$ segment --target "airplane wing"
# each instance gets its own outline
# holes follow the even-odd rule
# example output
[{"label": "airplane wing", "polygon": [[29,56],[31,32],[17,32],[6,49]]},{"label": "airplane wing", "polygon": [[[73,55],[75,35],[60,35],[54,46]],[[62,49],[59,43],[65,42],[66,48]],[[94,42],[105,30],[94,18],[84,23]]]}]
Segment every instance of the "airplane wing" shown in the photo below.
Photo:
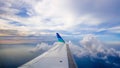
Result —
[{"label": "airplane wing", "polygon": [[69,46],[69,45],[65,43],[65,42],[59,34],[57,32],[58,43],[53,47],[52,48],[41,55],[32,60],[25,64],[19,67],[20,68],[77,68],[73,58],[70,51]]}]

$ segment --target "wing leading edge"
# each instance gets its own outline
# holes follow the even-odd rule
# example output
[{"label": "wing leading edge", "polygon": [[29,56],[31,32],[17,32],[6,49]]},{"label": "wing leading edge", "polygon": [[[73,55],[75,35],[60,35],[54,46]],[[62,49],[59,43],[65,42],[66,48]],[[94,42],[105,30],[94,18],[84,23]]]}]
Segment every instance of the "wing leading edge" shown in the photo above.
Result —
[{"label": "wing leading edge", "polygon": [[69,45],[65,43],[65,42],[62,38],[57,32],[56,34],[58,39],[58,43],[54,44],[56,45],[52,47],[52,48],[41,55],[32,60],[25,64],[19,67],[20,68],[78,68],[76,66],[73,58],[69,48]]}]

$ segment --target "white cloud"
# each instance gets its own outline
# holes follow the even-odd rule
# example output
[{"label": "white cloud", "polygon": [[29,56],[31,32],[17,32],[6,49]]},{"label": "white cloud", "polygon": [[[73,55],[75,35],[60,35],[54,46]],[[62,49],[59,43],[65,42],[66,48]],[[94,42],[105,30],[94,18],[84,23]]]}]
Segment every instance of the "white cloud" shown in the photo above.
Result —
[{"label": "white cloud", "polygon": [[87,35],[82,39],[84,40],[80,41],[80,43],[83,47],[88,49],[90,51],[95,50],[95,53],[98,49],[100,51],[101,48],[102,50],[102,43],[98,40],[97,40],[95,36],[91,34]]},{"label": "white cloud", "polygon": [[[90,35],[85,35],[82,40],[81,40],[79,45],[77,45],[73,44],[70,40],[68,43],[72,52],[75,56],[80,57],[78,58],[85,56],[90,56],[94,58],[102,59],[105,60],[103,59],[108,59],[108,56],[111,56],[116,57],[116,56],[120,57],[120,51],[116,51],[116,50],[112,48],[108,48],[101,42],[99,42],[101,41],[97,39],[95,35],[89,34]],[[38,44],[38,45],[30,51],[35,52],[44,51],[42,52],[46,51],[52,47],[56,46],[54,45],[58,43],[57,42],[52,45],[52,46],[45,43]],[[100,53],[100,57],[99,55]]]},{"label": "white cloud", "polygon": [[[24,36],[29,35],[27,34],[31,32],[30,31],[27,27],[23,26],[20,26],[18,27],[14,25],[8,23],[12,21],[8,20],[6,20],[0,19],[0,25],[1,23],[0,28],[0,30],[10,30],[8,31],[16,30],[18,33],[17,32],[16,35],[21,35],[19,36],[26,35]],[[14,35],[15,35],[15,33],[13,33]],[[7,32],[6,33],[7,35]],[[2,34],[2,33],[1,32],[1,34]]]},{"label": "white cloud", "polygon": [[[99,42],[101,41],[97,39],[95,35],[89,34],[87,36],[86,34],[80,42],[80,45],[76,45],[70,42],[69,41],[70,48],[73,54],[77,56],[77,57],[90,56],[94,58],[102,59],[105,60],[103,59],[108,59],[108,55],[109,56],[117,57],[115,56],[120,57],[120,51],[116,51],[116,50],[112,48],[108,48],[101,42]],[[100,53],[101,56],[99,56]]]},{"label": "white cloud", "polygon": [[[13,0],[11,1],[7,0],[3,2],[1,2],[5,4],[5,6],[1,8],[1,10],[6,12],[7,13],[2,13],[0,16],[2,18],[8,19],[8,20],[12,21],[16,21],[26,25],[28,25],[23,27],[25,27],[29,30],[36,32],[38,30],[48,29],[49,30],[66,30],[71,29],[75,30],[73,28],[77,25],[83,24],[90,25],[97,25],[101,23],[99,19],[96,18],[89,14],[90,15],[85,14],[87,15],[82,15],[79,17],[73,12],[72,11],[69,6],[69,1],[67,0],[54,0],[48,1],[50,0],[44,0],[40,1],[34,0],[28,1],[30,0],[24,0],[26,1],[21,0],[17,1]],[[25,12],[30,16],[27,18],[21,17],[15,14],[20,12],[23,11],[19,8],[24,8],[28,11]],[[17,26],[15,27],[19,27],[21,26]],[[11,29],[15,29],[13,28],[11,27]],[[5,28],[7,28],[6,26]]]},{"label": "white cloud", "polygon": [[36,47],[31,50],[33,52],[44,51],[42,52],[46,51],[52,47],[46,43],[39,43],[41,44],[37,44]]},{"label": "white cloud", "polygon": [[[114,15],[113,16],[112,12],[110,12],[109,13],[107,9],[111,10],[107,7],[110,7],[113,9],[116,8],[116,1],[114,2],[111,0],[110,3],[111,4],[107,4],[110,2],[106,1],[96,1],[92,0],[90,1],[86,0],[84,1],[78,0],[80,1],[76,0],[72,3],[70,2],[74,0],[30,0],[32,1],[26,0],[17,0],[19,1],[11,0],[0,0],[1,4],[3,4],[0,8],[0,17],[1,19],[5,19],[7,27],[4,27],[4,30],[5,29],[9,29],[8,27],[10,27],[10,29],[13,29],[18,28],[22,30],[27,33],[24,35],[30,35],[32,34],[37,35],[41,35],[36,32],[40,31],[42,33],[48,34],[47,32],[41,31],[39,30],[50,30],[57,31],[61,30],[69,32],[71,32],[71,34],[75,32],[77,33],[81,31],[81,30],[85,30],[86,33],[93,32],[99,32],[107,29],[102,29],[95,27],[88,27],[91,26],[97,26],[100,24],[105,23],[111,19]],[[27,26],[21,26],[23,27],[17,26],[11,27],[12,25],[9,24],[9,22],[13,22],[14,21],[18,22]],[[22,9],[23,7],[26,11],[25,12],[28,17],[22,17],[15,14],[17,14],[24,10]],[[117,29],[110,29],[109,28],[110,32],[116,33],[119,33],[119,30]],[[0,26],[1,27],[3,28],[3,27],[4,22],[0,21],[1,25]],[[114,19],[117,21],[119,21],[119,19],[119,18]],[[74,11],[78,11],[80,13],[78,13]],[[117,13],[115,9],[115,11],[112,11]],[[105,15],[104,17],[104,12],[106,13]],[[108,15],[107,16],[107,11],[108,13]],[[49,31],[50,35],[52,32],[50,33]],[[113,7],[112,5],[113,2]],[[100,11],[97,10],[99,9]],[[116,13],[115,15],[117,16]],[[105,5],[106,7],[104,7]],[[75,6],[77,7],[74,7]],[[85,26],[82,26],[83,25]],[[20,34],[20,31],[19,32]]]}]

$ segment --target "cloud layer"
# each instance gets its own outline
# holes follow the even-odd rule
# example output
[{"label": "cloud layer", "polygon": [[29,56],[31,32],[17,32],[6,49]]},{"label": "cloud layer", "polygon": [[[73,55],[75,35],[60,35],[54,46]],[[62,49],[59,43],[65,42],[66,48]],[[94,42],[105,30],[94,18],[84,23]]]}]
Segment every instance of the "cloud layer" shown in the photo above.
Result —
[{"label": "cloud layer", "polygon": [[[75,57],[75,60],[77,56],[78,59],[76,59],[80,61],[77,62],[76,60],[77,63],[85,61],[89,61],[91,65],[93,62],[93,66],[95,66],[97,62],[98,63],[101,65],[102,65],[105,67],[105,65],[111,66],[112,67],[116,67],[114,68],[118,67],[119,68],[120,66],[119,64],[120,62],[119,63],[120,57],[120,51],[114,50],[116,49],[106,47],[106,45],[104,45],[101,41],[97,39],[95,35],[90,34],[86,35],[85,35],[83,39],[79,42],[81,43],[77,45],[71,42],[72,41],[67,42],[69,45],[72,53]],[[24,61],[24,63],[33,58],[34,57],[35,57],[43,53],[48,50],[52,47],[54,47],[55,44],[60,44],[56,42],[52,45],[50,45],[46,43],[42,43],[38,44],[35,46],[34,47],[30,45],[24,45],[26,46],[18,45],[20,46],[16,45],[14,46],[10,45],[12,46],[9,45],[5,47],[6,46],[3,46],[0,52],[1,55],[3,59],[1,60],[4,61],[5,61],[5,57],[6,59],[7,57],[6,61],[8,62],[7,60],[13,60],[14,57],[19,57],[17,58],[18,60],[18,61],[12,61],[14,64],[14,62],[18,62],[18,66],[19,65],[22,64],[23,61],[21,61],[20,60],[26,59],[26,61]],[[27,57],[29,56],[29,58],[25,58]],[[102,63],[102,64],[101,63],[98,62],[103,62]],[[21,62],[19,64],[19,61]],[[92,66],[91,68],[93,68]]]},{"label": "cloud layer", "polygon": [[19,1],[11,0],[12,1],[7,0],[3,1],[4,0],[0,0],[0,30],[7,30],[11,31],[13,30],[17,30],[18,33],[16,34],[12,33],[14,34],[7,32],[9,33],[1,33],[1,36],[6,35],[35,35],[48,34],[52,34],[56,32],[60,32],[64,34],[65,36],[68,32],[70,36],[71,35],[76,35],[92,33],[101,35],[102,34],[118,34],[120,33],[119,30],[120,14],[119,16],[120,12],[119,6],[120,8],[119,1],[117,0],[105,0],[107,1],[101,0],[102,1],[96,0],[83,0],[85,1],[79,0],[50,0],[52,1],[46,0],[30,0],[32,1],[26,0],[17,0]]}]

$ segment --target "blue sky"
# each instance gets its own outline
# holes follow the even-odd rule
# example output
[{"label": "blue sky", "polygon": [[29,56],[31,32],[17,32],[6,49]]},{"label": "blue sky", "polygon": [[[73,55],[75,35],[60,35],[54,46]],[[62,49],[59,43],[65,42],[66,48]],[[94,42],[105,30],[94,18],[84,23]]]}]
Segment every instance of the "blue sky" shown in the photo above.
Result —
[{"label": "blue sky", "polygon": [[[93,34],[100,38],[100,39],[108,41],[110,40],[118,42],[120,41],[120,18],[120,1],[118,0],[76,0],[30,0],[32,1],[26,0],[0,0],[0,36],[27,36],[32,35],[36,36],[47,35],[53,35],[57,32],[58,32],[65,36],[69,36],[79,37],[83,36],[87,34]],[[7,32],[4,32],[4,30],[9,30],[8,34]],[[9,32],[13,32],[11,31],[17,31],[14,33],[9,33]]]}]

